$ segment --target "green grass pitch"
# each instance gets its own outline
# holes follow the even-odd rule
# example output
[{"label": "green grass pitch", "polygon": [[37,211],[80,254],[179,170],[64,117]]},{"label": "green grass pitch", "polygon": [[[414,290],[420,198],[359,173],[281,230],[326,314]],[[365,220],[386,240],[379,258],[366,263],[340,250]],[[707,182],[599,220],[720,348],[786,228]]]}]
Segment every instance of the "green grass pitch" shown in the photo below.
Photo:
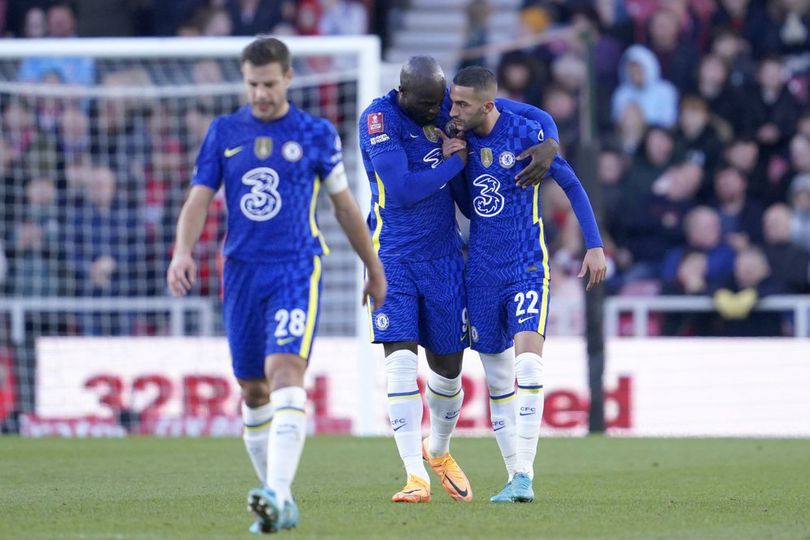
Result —
[{"label": "green grass pitch", "polygon": [[[493,505],[487,499],[503,486],[503,467],[494,439],[455,439],[453,452],[469,476],[476,496],[472,504],[452,502],[433,477],[433,503],[421,505],[395,505],[389,499],[405,479],[392,439],[317,437],[308,439],[294,488],[301,510],[300,528],[279,534],[278,538],[377,538],[428,539],[432,538],[593,539],[810,539],[810,440],[664,439],[579,438],[542,440],[537,466],[536,502],[524,505]],[[33,440],[0,437],[0,539],[208,539],[251,538],[247,530],[251,520],[245,508],[245,494],[256,483],[240,439],[176,439],[132,438],[120,440]]]}]

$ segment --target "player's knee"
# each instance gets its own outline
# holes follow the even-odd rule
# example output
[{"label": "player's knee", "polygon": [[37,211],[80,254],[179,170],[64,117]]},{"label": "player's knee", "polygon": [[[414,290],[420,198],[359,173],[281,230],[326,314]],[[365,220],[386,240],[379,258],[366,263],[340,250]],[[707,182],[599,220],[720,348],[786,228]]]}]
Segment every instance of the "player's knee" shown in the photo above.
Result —
[{"label": "player's knee", "polygon": [[306,367],[306,360],[296,355],[286,354],[269,356],[266,365],[266,371],[271,393],[276,389],[291,386],[303,386]]},{"label": "player's knee", "polygon": [[428,363],[431,371],[447,379],[455,379],[460,375],[462,366],[463,352],[446,355],[437,355],[430,353],[427,354]]},{"label": "player's knee", "polygon": [[524,353],[517,356],[515,364],[515,370],[518,383],[521,386],[537,386],[543,384],[543,360],[539,355],[532,353]]},{"label": "player's knee", "polygon": [[246,406],[250,408],[255,408],[263,406],[269,402],[269,386],[265,380],[239,380],[241,392],[241,396]]},{"label": "player's knee", "polygon": [[389,381],[405,382],[416,381],[418,364],[418,356],[409,350],[397,350],[386,357],[385,361],[387,377]]},{"label": "player's knee", "polygon": [[496,354],[487,354],[481,353],[480,356],[485,372],[485,376],[490,394],[492,396],[500,396],[514,391],[515,375],[515,362],[512,349],[507,350]]}]

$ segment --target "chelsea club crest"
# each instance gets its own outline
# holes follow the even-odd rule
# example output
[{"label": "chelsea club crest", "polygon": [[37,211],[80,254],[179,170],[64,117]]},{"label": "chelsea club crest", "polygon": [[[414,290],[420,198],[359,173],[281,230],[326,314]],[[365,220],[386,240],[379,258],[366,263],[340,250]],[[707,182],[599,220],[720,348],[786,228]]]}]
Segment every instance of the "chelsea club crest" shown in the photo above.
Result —
[{"label": "chelsea club crest", "polygon": [[384,313],[378,313],[375,318],[375,325],[377,329],[382,331],[386,330],[389,326],[389,320],[388,316]]},{"label": "chelsea club crest", "polygon": [[508,169],[514,166],[515,162],[515,158],[514,154],[508,151],[503,151],[499,156],[499,165],[503,168]]},{"label": "chelsea club crest", "polygon": [[300,160],[303,155],[303,151],[301,145],[295,141],[287,141],[282,147],[282,154],[284,158],[288,161],[292,162],[296,162]]}]

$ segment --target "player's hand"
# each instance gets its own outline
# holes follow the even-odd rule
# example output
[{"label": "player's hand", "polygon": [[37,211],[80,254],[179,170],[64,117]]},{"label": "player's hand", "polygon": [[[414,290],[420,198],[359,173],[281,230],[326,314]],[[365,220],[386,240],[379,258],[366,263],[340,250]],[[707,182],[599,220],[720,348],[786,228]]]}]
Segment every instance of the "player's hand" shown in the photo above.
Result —
[{"label": "player's hand", "polygon": [[462,138],[457,137],[449,138],[444,132],[437,128],[437,132],[442,140],[442,153],[444,159],[448,159],[457,152],[466,166],[467,156],[467,142]]},{"label": "player's hand", "polygon": [[515,176],[516,183],[523,188],[539,184],[542,178],[548,174],[553,161],[559,149],[558,143],[552,139],[546,139],[545,141],[529,148],[523,151],[516,159],[520,161],[525,159],[531,157],[529,164]]},{"label": "player's hand", "polygon": [[589,276],[589,280],[585,291],[591,290],[596,285],[603,281],[606,275],[607,270],[606,261],[603,248],[592,248],[587,250],[579,273],[576,277],[583,278],[588,272]]},{"label": "player's hand", "polygon": [[197,266],[191,255],[183,254],[175,254],[172,259],[167,272],[167,284],[172,294],[176,296],[185,296],[196,282]]},{"label": "player's hand", "polygon": [[363,294],[363,305],[366,305],[369,299],[372,301],[371,309],[377,309],[382,306],[385,300],[387,292],[387,281],[381,266],[380,269],[373,271],[369,270],[367,279],[364,285]]}]

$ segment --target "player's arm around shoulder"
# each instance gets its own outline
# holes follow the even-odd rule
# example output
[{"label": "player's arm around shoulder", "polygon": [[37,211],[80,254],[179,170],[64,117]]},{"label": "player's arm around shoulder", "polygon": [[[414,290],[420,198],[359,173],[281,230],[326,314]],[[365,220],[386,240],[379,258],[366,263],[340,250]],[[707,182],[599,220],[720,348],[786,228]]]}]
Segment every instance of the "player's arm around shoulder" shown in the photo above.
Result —
[{"label": "player's arm around shoulder", "polygon": [[192,251],[201,234],[208,215],[208,208],[216,193],[213,189],[207,186],[199,184],[192,186],[189,195],[182,208],[178,220],[173,256],[167,271],[167,284],[172,294],[179,296],[186,295],[196,281],[197,267],[192,255]]}]

